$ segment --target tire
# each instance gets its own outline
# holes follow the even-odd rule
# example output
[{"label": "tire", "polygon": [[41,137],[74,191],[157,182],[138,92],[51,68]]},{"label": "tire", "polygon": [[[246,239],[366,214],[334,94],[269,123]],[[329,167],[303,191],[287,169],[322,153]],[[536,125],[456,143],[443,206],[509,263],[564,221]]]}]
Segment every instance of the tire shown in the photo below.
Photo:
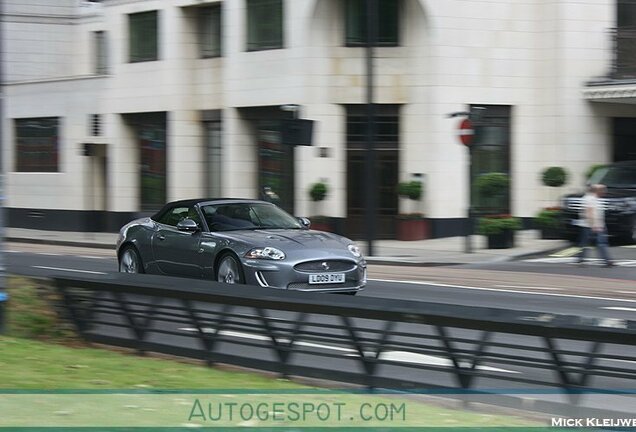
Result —
[{"label": "tire", "polygon": [[237,256],[231,253],[225,253],[219,260],[216,269],[216,279],[218,282],[230,284],[245,284],[245,279],[243,269]]},{"label": "tire", "polygon": [[636,244],[636,215],[632,217],[630,230],[625,233],[624,238],[625,242],[628,244]]},{"label": "tire", "polygon": [[126,246],[120,254],[119,265],[119,272],[126,273],[145,273],[142,261],[140,256],[137,250],[134,246]]}]

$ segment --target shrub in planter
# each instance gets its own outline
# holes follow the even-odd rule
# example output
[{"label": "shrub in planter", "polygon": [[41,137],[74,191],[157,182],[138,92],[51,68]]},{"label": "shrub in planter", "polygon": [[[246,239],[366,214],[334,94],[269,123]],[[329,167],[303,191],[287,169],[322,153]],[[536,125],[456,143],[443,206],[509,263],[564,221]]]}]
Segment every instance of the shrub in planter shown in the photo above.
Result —
[{"label": "shrub in planter", "polygon": [[[430,237],[429,221],[419,212],[412,212],[397,215],[397,223],[396,238],[399,240],[421,240]],[[420,199],[423,193],[423,189],[422,182],[417,180],[398,183],[398,193],[401,197],[406,198],[412,201],[416,201]]]},{"label": "shrub in planter", "polygon": [[403,197],[413,200],[420,200],[422,193],[422,182],[415,180],[414,181],[404,182],[400,182],[398,185],[398,194]]},{"label": "shrub in planter", "polygon": [[505,248],[509,248],[514,246],[514,231],[521,229],[522,225],[520,219],[509,215],[496,215],[492,216],[484,217],[478,219],[478,225],[477,230],[478,234],[487,236],[488,248],[492,249]]},{"label": "shrub in planter", "polygon": [[561,209],[558,207],[543,208],[535,217],[534,222],[535,227],[541,230],[541,239],[558,239],[562,238],[562,232]]},{"label": "shrub in planter", "polygon": [[321,201],[325,199],[328,191],[328,188],[326,184],[322,182],[316,182],[310,187],[309,194],[312,201],[317,202]]},{"label": "shrub in planter", "polygon": [[475,180],[475,186],[479,194],[484,197],[501,196],[506,192],[509,184],[509,176],[504,173],[493,172],[481,175]]},{"label": "shrub in planter", "polygon": [[[326,198],[328,191],[328,187],[326,183],[322,182],[316,182],[310,186],[309,191],[309,195],[312,201],[316,203],[322,201]],[[333,226],[332,221],[330,217],[320,215],[316,215],[309,218],[311,222],[311,228],[322,231],[333,231]],[[318,207],[318,204],[315,205]]]}]

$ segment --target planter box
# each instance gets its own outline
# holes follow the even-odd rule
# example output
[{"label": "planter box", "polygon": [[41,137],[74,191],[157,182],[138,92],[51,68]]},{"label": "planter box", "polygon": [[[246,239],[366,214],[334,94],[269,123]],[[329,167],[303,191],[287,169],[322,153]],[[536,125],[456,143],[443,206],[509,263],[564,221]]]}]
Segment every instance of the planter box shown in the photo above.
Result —
[{"label": "planter box", "polygon": [[407,241],[422,240],[430,237],[430,222],[426,219],[397,219],[396,239],[398,240]]},{"label": "planter box", "polygon": [[487,249],[501,249],[510,248],[514,247],[514,243],[515,230],[506,230],[498,234],[488,235],[487,238]]},{"label": "planter box", "polygon": [[551,228],[547,228],[543,227],[545,228],[541,228],[541,239],[563,239],[563,232],[560,228],[556,228],[552,227]]}]

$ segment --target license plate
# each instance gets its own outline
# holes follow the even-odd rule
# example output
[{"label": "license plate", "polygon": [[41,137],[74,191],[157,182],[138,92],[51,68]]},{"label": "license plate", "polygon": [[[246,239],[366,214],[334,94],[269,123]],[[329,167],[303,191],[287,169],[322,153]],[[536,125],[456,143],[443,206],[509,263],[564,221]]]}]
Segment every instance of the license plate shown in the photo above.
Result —
[{"label": "license plate", "polygon": [[341,283],[345,283],[345,273],[322,273],[320,274],[309,274],[309,284],[322,284]]}]

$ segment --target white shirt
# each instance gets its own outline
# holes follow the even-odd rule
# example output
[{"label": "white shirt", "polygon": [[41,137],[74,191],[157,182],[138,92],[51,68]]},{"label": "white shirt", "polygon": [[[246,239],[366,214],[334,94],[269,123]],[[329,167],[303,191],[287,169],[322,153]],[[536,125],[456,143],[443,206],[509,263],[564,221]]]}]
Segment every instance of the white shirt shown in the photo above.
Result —
[{"label": "white shirt", "polygon": [[[605,221],[603,204],[597,196],[593,193],[587,192],[583,198],[580,213],[581,226],[591,228],[601,229],[605,227]],[[588,209],[590,209],[591,217],[588,217]]]}]

